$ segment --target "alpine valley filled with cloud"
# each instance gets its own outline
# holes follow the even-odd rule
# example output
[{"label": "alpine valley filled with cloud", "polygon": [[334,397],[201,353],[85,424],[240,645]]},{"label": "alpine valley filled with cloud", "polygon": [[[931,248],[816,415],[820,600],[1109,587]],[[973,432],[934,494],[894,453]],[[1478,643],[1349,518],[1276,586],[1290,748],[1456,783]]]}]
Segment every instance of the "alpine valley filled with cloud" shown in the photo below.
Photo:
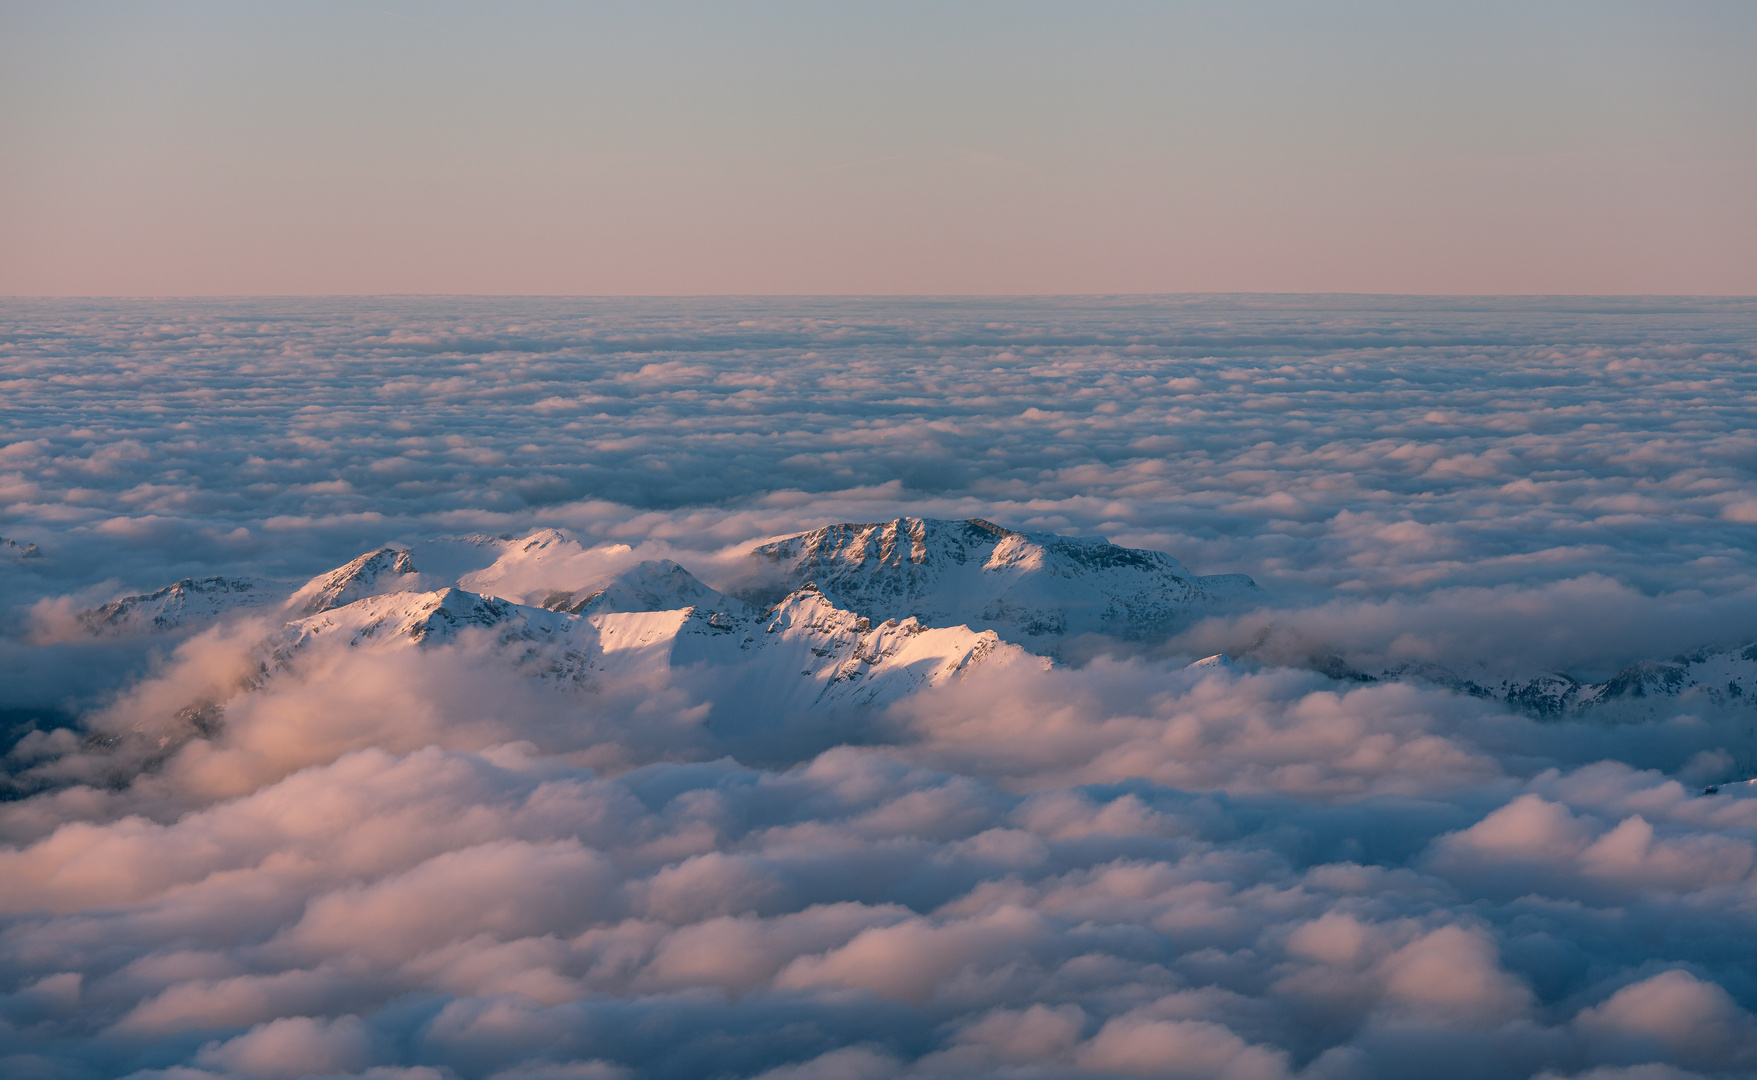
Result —
[{"label": "alpine valley filled with cloud", "polygon": [[1757,1076],[1757,300],[1210,296],[1059,299],[556,299],[4,300],[0,309],[0,1075],[22,1078],[493,1080],[958,1077],[1654,1079]]}]

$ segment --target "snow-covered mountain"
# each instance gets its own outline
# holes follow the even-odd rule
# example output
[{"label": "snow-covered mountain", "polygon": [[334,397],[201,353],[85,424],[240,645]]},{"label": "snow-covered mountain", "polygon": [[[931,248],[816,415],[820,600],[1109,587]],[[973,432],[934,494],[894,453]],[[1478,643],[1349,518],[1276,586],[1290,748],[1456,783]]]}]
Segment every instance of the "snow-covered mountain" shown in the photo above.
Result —
[{"label": "snow-covered mountain", "polygon": [[273,603],[282,598],[273,587],[247,578],[214,576],[199,579],[187,578],[149,593],[126,596],[80,614],[79,621],[92,633],[100,637],[145,632],[161,632],[209,622],[226,612]]},{"label": "snow-covered mountain", "polygon": [[931,626],[965,625],[994,631],[1039,653],[1056,654],[1063,639],[1083,634],[1098,634],[1134,640],[1165,636],[1216,607],[1260,597],[1260,589],[1245,575],[1197,576],[1165,553],[1119,547],[1102,538],[1072,538],[1049,534],[1016,532],[979,519],[961,521],[904,518],[882,523],[833,525],[756,547],[741,593],[758,601],[812,583],[839,605],[873,618],[915,618]]},{"label": "snow-covered mountain", "polygon": [[555,530],[542,530],[524,538],[475,534],[424,541],[404,547],[383,546],[311,579],[287,595],[283,583],[238,577],[189,578],[149,593],[126,596],[78,615],[91,632],[108,635],[165,631],[199,626],[239,608],[278,605],[289,618],[300,618],[380,595],[438,590],[456,586],[528,603],[559,591],[556,583],[567,582],[566,594],[608,580],[600,558],[592,559],[586,548]]},{"label": "snow-covered mountain", "polygon": [[381,594],[399,592],[413,584],[414,564],[407,551],[385,547],[364,554],[331,572],[313,579],[288,598],[287,607],[302,615],[310,615],[348,605]]},{"label": "snow-covered mountain", "polygon": [[[809,585],[838,608],[875,622],[915,620],[920,627],[985,629],[1042,655],[1056,655],[1062,639],[1088,633],[1138,639],[1165,635],[1219,605],[1248,601],[1262,594],[1244,575],[1198,576],[1164,553],[1118,547],[1103,539],[1014,532],[988,522],[907,518],[883,523],[834,525],[759,546],[750,554],[746,572],[731,596],[708,587],[675,562],[661,560],[629,565],[615,555],[629,549],[588,549],[557,530],[545,529],[522,538],[470,535],[374,549],[305,583],[283,602],[289,618],[300,619],[379,596],[456,588],[529,606],[578,614],[706,608],[732,616],[753,617]],[[236,578],[181,583],[145,597],[127,597],[84,615],[92,626],[112,622],[115,610],[137,608],[150,599],[176,605],[176,590],[214,596],[206,609],[182,601],[177,617],[128,623],[130,629],[163,629],[218,615],[233,606],[268,602],[261,586]],[[237,595],[222,601],[226,581]]]},{"label": "snow-covered mountain", "polygon": [[1360,678],[1394,681],[1413,680],[1445,686],[1458,692],[1498,700],[1519,711],[1541,718],[1560,718],[1606,707],[1635,708],[1660,701],[1695,701],[1715,707],[1734,706],[1757,706],[1757,644],[1735,649],[1705,649],[1667,661],[1644,660],[1625,668],[1606,681],[1589,684],[1559,671],[1530,677],[1495,680],[1466,678],[1438,665],[1405,665]]},{"label": "snow-covered mountain", "polygon": [[519,669],[536,677],[588,687],[613,679],[710,672],[717,696],[788,708],[881,704],[959,676],[975,664],[1046,664],[1063,638],[1087,632],[1139,637],[1165,632],[1214,605],[1252,596],[1257,587],[1243,576],[1196,577],[1167,554],[1116,547],[1106,541],[1012,532],[986,522],[903,519],[887,523],[833,526],[759,546],[736,596],[711,589],[674,561],[656,560],[606,570],[606,551],[586,549],[560,532],[545,529],[522,539],[474,536],[375,550],[307,583],[287,603],[292,616],[274,653],[282,665],[319,641],[345,640],[350,648],[430,648],[469,633],[493,643]]}]

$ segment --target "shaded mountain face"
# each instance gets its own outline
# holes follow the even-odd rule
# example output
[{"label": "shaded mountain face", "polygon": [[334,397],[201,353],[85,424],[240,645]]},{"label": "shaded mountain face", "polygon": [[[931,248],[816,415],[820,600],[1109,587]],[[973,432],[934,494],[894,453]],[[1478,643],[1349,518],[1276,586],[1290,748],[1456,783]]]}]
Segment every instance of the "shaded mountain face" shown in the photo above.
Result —
[{"label": "shaded mountain face", "polygon": [[1216,608],[1262,596],[1254,581],[1243,575],[1198,576],[1165,553],[1119,547],[1102,538],[1074,538],[1012,531],[980,519],[961,521],[903,518],[884,523],[834,525],[759,546],[752,554],[747,579],[736,591],[759,602],[812,583],[839,605],[874,618],[916,618],[929,625],[963,625],[992,630],[1041,654],[1057,654],[1062,639],[1088,633],[1138,641],[1166,636]]}]

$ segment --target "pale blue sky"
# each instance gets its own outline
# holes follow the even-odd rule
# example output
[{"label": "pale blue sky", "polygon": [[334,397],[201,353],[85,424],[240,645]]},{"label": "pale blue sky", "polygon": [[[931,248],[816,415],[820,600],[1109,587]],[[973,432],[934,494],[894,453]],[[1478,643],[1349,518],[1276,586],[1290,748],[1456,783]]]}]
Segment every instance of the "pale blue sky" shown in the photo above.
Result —
[{"label": "pale blue sky", "polygon": [[1757,293],[1757,6],[1749,3],[885,3],[371,3],[0,4],[0,247],[0,293],[926,293],[1256,291]]}]

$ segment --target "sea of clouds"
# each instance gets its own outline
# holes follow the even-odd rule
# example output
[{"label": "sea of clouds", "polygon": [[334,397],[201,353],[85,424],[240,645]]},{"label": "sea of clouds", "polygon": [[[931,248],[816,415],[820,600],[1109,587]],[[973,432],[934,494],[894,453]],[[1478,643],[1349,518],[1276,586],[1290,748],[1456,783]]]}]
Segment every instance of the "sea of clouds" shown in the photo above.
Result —
[{"label": "sea of clouds", "polygon": [[[1657,700],[1637,711],[1542,721],[1431,684],[1337,680],[1323,670],[1434,663],[1462,673],[1604,677],[1640,659],[1757,640],[1757,300],[1211,298],[1046,300],[455,300],[6,301],[0,304],[0,538],[0,697],[8,774],[58,777],[0,804],[0,1072],[9,1077],[477,1078],[1007,1076],[1664,1078],[1757,1075],[1757,793],[1700,793],[1757,765],[1757,707]],[[77,613],[122,595],[217,573],[295,584],[383,543],[559,526],[606,561],[672,557],[715,585],[753,542],[834,522],[900,516],[967,517],[1169,551],[1198,573],[1249,573],[1268,599],[1149,647],[1097,649],[1067,665],[982,671],[870,717],[773,715],[693,681],[566,690],[519,677],[478,640],[391,655],[333,650],[248,692],[254,644],[274,626],[250,611],[206,630],[93,638]],[[148,757],[89,753],[85,733],[145,729],[196,700],[225,704],[219,730]],[[1250,655],[1238,668],[1184,666],[1217,650]]]}]

